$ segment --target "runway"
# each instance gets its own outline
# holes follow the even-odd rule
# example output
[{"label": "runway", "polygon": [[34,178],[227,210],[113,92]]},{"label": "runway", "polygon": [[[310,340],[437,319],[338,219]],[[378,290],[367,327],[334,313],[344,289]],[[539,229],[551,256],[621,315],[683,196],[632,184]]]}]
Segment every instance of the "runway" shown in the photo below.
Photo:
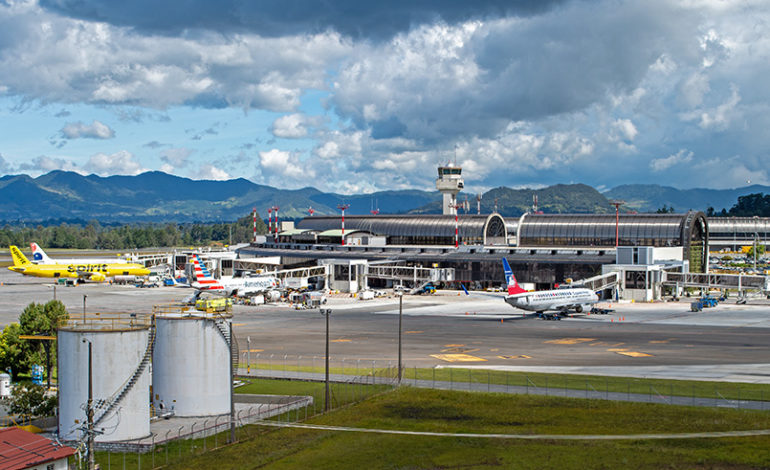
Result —
[{"label": "runway", "polygon": [[[405,296],[403,304],[403,358],[408,367],[460,365],[539,368],[589,368],[595,374],[610,374],[639,367],[640,374],[649,372],[651,367],[665,373],[667,366],[691,366],[686,378],[714,378],[714,366],[718,366],[722,377],[739,376],[742,381],[766,381],[770,373],[770,341],[770,305],[767,301],[741,306],[729,301],[700,313],[690,312],[688,302],[641,304],[613,304],[614,313],[555,321],[526,318],[498,298],[468,298],[455,292],[444,291],[432,296]],[[241,351],[245,351],[248,336],[253,357],[323,357],[325,345],[325,320],[318,310],[294,310],[285,304],[256,306],[234,306],[234,329]],[[336,360],[396,360],[398,339],[398,301],[396,297],[360,301],[347,296],[333,296],[325,307],[332,309],[330,324],[330,356]],[[76,287],[56,287],[56,294],[73,317],[83,313],[84,301],[87,312],[125,312],[150,313],[153,305],[180,300],[191,293],[190,289],[168,287],[139,289],[135,287],[89,284]],[[27,278],[3,269],[0,276],[0,326],[16,321],[23,308],[31,302],[45,302],[53,298],[54,290],[49,280]]]}]

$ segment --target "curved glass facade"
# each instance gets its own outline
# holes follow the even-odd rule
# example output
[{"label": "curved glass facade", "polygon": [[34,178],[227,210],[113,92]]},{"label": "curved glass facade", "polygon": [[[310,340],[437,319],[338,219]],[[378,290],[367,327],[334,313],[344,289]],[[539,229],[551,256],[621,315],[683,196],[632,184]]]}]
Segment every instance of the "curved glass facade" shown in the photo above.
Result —
[{"label": "curved glass facade", "polygon": [[[702,212],[690,212],[683,214],[621,214],[617,223],[617,236],[619,246],[683,247],[683,257],[690,260],[690,270],[694,272],[702,272],[705,268],[704,262],[707,254],[709,232],[707,220]],[[611,214],[528,214],[518,220],[517,236],[518,246],[574,246],[589,247],[616,246],[616,216]]]},{"label": "curved glass facade", "polygon": [[[378,215],[374,216],[345,216],[345,230],[361,230],[377,235],[387,237],[387,243],[393,245],[453,245],[455,238],[455,217],[447,215]],[[460,244],[505,244],[507,236],[505,220],[498,214],[490,215],[459,215],[458,220],[458,236]],[[314,216],[305,218],[298,222],[297,228],[322,231],[341,228],[341,218],[333,216]]]},{"label": "curved glass facade", "polygon": [[727,242],[728,246],[732,241],[742,243],[748,240],[754,240],[755,237],[767,245],[768,237],[770,234],[770,218],[762,217],[712,217],[708,219],[710,240],[714,241]]}]

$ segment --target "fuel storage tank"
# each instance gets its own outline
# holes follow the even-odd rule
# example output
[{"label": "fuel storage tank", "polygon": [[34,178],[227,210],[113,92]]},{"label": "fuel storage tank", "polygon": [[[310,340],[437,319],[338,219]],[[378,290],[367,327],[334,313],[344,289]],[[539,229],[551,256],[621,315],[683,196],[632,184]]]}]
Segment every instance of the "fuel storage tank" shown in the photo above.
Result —
[{"label": "fuel storage tank", "polygon": [[230,336],[231,316],[227,314],[196,312],[165,313],[157,315],[155,321],[157,338],[153,356],[153,405],[158,416],[168,413],[181,417],[222,415],[230,412]]},{"label": "fuel storage tank", "polygon": [[150,316],[131,314],[90,314],[73,318],[58,330],[58,349],[59,405],[58,428],[59,438],[66,441],[79,440],[83,435],[87,419],[86,410],[89,376],[89,343],[91,347],[91,370],[94,410],[94,428],[97,432],[95,440],[99,442],[114,442],[146,437],[150,435],[150,408],[149,397],[151,374],[149,369],[154,337],[150,328]]}]

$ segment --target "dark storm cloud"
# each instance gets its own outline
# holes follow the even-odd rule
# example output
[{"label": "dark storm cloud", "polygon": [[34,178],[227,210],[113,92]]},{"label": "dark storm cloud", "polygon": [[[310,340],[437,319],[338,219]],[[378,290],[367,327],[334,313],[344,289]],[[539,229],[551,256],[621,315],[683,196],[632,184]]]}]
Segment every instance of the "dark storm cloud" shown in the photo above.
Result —
[{"label": "dark storm cloud", "polygon": [[277,37],[287,35],[319,32],[331,29],[355,38],[386,39],[415,25],[441,20],[452,23],[478,18],[509,16],[527,16],[541,13],[564,0],[493,0],[477,1],[455,0],[395,0],[387,2],[369,2],[358,0],[325,1],[307,0],[266,1],[227,0],[215,2],[200,0],[158,2],[147,0],[120,2],[109,0],[41,0],[42,6],[57,13],[82,19],[105,22],[160,34],[176,34],[186,29],[204,29],[225,32],[251,32],[264,36]]}]

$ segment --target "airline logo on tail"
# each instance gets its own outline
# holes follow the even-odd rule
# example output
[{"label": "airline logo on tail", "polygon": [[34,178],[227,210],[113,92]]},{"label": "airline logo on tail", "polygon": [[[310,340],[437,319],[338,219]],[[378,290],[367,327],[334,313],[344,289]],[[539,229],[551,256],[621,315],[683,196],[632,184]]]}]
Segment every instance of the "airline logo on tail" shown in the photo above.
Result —
[{"label": "airline logo on tail", "polygon": [[513,295],[527,292],[525,289],[521,288],[516,279],[508,262],[506,258],[502,258],[506,282],[507,283],[508,295]]},{"label": "airline logo on tail", "polygon": [[193,261],[195,277],[198,285],[198,288],[202,290],[221,290],[225,288],[220,282],[213,278],[203,263],[202,263],[197,254],[193,255]]},{"label": "airline logo on tail", "polygon": [[29,260],[25,256],[17,247],[13,245],[9,247],[14,265],[13,267],[26,265],[30,264]]},{"label": "airline logo on tail", "polygon": [[57,264],[52,260],[47,255],[39,245],[31,241],[30,245],[32,252],[33,263],[52,264]]}]

